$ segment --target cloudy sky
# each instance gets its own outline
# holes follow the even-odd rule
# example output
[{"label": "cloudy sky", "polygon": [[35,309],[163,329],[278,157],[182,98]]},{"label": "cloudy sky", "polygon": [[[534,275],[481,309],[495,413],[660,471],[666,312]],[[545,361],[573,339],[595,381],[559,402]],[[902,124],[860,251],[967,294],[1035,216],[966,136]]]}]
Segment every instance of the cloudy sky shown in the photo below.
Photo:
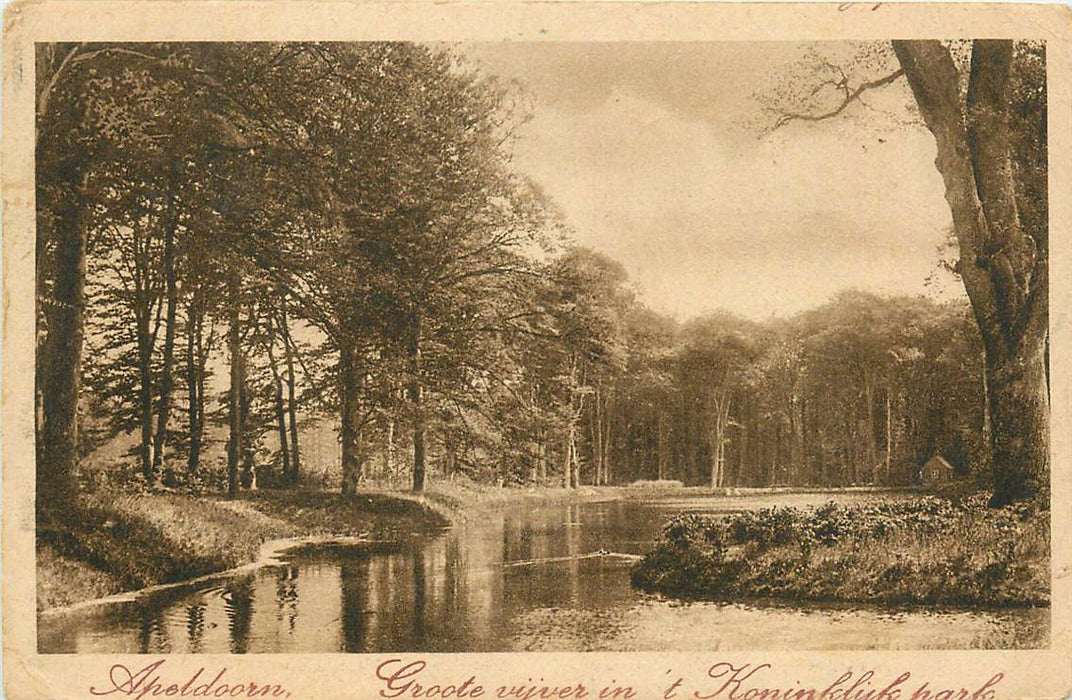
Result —
[{"label": "cloudy sky", "polygon": [[[852,287],[885,293],[922,294],[948,298],[961,293],[956,280],[939,274],[937,285],[924,283],[935,273],[938,249],[951,222],[934,161],[934,141],[911,117],[911,96],[903,80],[867,97],[868,107],[853,107],[840,118],[816,124],[795,123],[765,137],[760,134],[761,108],[753,96],[778,90],[810,50],[836,61],[848,61],[860,47],[766,43],[514,43],[469,45],[462,48],[484,70],[522,83],[533,97],[533,118],[522,130],[515,148],[516,165],[543,186],[564,212],[578,242],[599,250],[624,263],[649,306],[683,319],[720,307],[757,319],[793,313],[822,303],[838,290]],[[867,65],[872,77],[882,74],[882,66]],[[790,81],[790,91],[804,86]]]}]

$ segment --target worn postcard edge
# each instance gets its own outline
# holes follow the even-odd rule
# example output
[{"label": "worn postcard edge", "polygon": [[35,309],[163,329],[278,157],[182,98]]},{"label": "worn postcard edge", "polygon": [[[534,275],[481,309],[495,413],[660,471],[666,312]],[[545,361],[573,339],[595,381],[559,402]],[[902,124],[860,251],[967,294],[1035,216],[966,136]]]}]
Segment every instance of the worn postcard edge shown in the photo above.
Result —
[{"label": "worn postcard edge", "polygon": [[[888,5],[565,2],[432,3],[92,1],[31,0],[9,4],[4,15],[3,74],[3,639],[5,692],[11,698],[86,697],[92,686],[107,687],[109,667],[120,662],[139,669],[156,656],[41,655],[36,652],[34,545],[34,257],[33,252],[34,42],[120,40],[341,40],[406,39],[426,41],[771,41],[841,39],[1010,37],[1044,39],[1048,42],[1051,251],[1052,492],[1053,574],[1052,637],[1050,648],[1030,651],[798,652],[771,651],[547,654],[394,654],[394,658],[423,659],[439,683],[476,675],[490,686],[541,677],[595,684],[613,679],[636,686],[639,697],[660,697],[668,672],[700,679],[715,661],[770,666],[770,685],[824,687],[844,672],[874,670],[876,678],[894,679],[904,671],[936,689],[964,687],[972,692],[995,673],[1006,674],[997,688],[999,698],[1057,698],[1072,695],[1072,582],[1069,577],[1072,523],[1072,428],[1070,410],[1072,251],[1072,80],[1072,9],[1059,5],[933,4]],[[227,668],[232,677],[284,684],[293,697],[377,697],[375,667],[390,655],[320,655],[166,656],[179,683],[199,668]]]}]

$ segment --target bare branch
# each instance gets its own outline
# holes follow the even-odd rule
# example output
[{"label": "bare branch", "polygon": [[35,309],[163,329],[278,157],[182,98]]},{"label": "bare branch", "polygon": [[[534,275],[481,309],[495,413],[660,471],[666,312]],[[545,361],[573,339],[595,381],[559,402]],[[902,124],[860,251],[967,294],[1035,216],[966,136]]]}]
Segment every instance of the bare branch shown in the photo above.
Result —
[{"label": "bare branch", "polygon": [[80,63],[94,58],[101,55],[124,55],[151,61],[155,61],[160,60],[159,57],[126,48],[114,47],[108,47],[81,54],[73,59],[75,63]]},{"label": "bare branch", "polygon": [[[52,94],[63,77],[68,67],[83,45],[78,44],[66,53],[59,66],[52,74],[49,80],[39,92],[36,101],[36,115],[39,125],[47,113],[50,99]],[[40,126],[37,131],[37,140],[39,141],[41,131]]]},{"label": "bare branch", "polygon": [[883,87],[894,82],[904,75],[904,69],[899,70],[880,78],[862,83],[855,88],[850,88],[843,72],[841,80],[829,80],[817,87],[816,91],[826,85],[830,85],[841,90],[844,94],[842,101],[835,107],[825,112],[815,114],[771,109],[779,116],[770,130],[774,131],[794,121],[803,121],[816,122],[832,118],[840,114],[854,102],[861,101],[861,97],[866,91]]}]

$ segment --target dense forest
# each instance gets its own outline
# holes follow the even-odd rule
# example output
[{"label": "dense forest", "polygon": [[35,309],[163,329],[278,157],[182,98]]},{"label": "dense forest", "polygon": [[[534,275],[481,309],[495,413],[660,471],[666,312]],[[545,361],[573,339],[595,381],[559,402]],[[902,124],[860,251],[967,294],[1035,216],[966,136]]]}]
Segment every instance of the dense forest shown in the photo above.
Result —
[{"label": "dense forest", "polygon": [[[574,486],[664,479],[713,486],[912,484],[925,460],[940,454],[963,476],[990,476],[991,454],[1036,479],[1047,468],[1010,449],[1013,416],[1045,407],[1010,367],[1039,368],[1045,324],[1045,259],[1041,244],[1025,270],[1009,268],[1006,247],[986,252],[1003,266],[959,268],[972,302],[946,304],[846,291],[819,308],[789,318],[755,322],[717,311],[683,323],[645,308],[621,264],[571,242],[569,228],[540,189],[512,167],[509,145],[527,116],[523,98],[514,88],[473,70],[454,49],[401,43],[354,44],[204,44],[40,45],[37,54],[38,514],[61,510],[78,489],[79,459],[118,439],[126,446],[110,477],[166,486],[207,482],[226,489],[301,484],[313,426],[327,424],[338,437],[339,472],[332,486],[352,495],[368,480],[404,481],[414,489],[459,473],[488,483]],[[1019,217],[1045,217],[1044,144],[1032,179],[1043,191],[1000,192],[1037,204]],[[906,54],[912,89],[925,107],[926,62]],[[984,272],[1013,321],[981,309]],[[1024,121],[1036,116],[1045,94],[1025,90]],[[963,255],[966,222],[953,216]],[[1032,237],[1006,226],[1018,245]],[[1019,476],[1012,498],[1027,492]],[[709,308],[721,306],[713,284]]]}]

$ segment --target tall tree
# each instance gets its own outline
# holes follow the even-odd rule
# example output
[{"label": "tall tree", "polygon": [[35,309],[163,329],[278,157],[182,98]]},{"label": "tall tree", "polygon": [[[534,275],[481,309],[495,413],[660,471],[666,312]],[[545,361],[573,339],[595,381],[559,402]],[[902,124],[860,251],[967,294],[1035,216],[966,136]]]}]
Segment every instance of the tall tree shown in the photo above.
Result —
[{"label": "tall tree", "polygon": [[[993,505],[998,505],[1038,495],[1048,498],[1049,472],[1049,402],[1046,366],[1048,327],[1048,235],[1045,175],[1045,69],[1037,63],[1042,49],[1017,61],[1014,42],[1006,40],[975,40],[973,44],[967,91],[962,97],[961,78],[948,47],[937,41],[896,41],[893,47],[927,126],[935,137],[938,153],[936,164],[943,177],[960,252],[957,268],[968,293],[985,346],[992,429]],[[1013,105],[1026,107],[1018,119],[1013,117]]]},{"label": "tall tree", "polygon": [[754,340],[755,329],[749,324],[728,314],[723,313],[710,315],[690,323],[683,329],[684,347],[681,359],[683,371],[688,378],[691,390],[696,393],[704,413],[710,454],[710,487],[726,486],[726,444],[728,439],[733,406],[739,389],[745,381],[748,366],[757,356]]},{"label": "tall tree", "polygon": [[289,328],[289,317],[287,311],[287,302],[285,297],[280,306],[278,325],[280,336],[283,342],[286,373],[288,428],[290,444],[289,448],[290,464],[291,468],[289,473],[284,476],[287,484],[296,484],[300,477],[301,469],[298,422],[297,413],[297,376],[295,370],[295,362],[296,352]]},{"label": "tall tree", "polygon": [[[166,134],[169,112],[158,108],[169,97],[168,79],[184,64],[183,51],[171,45],[43,44],[38,48],[36,98],[38,243],[37,248],[39,345],[37,366],[38,426],[38,510],[42,517],[62,511],[74,495],[73,479],[78,460],[78,398],[81,379],[85,316],[86,253],[94,204],[110,193],[93,180],[95,175],[113,173],[125,150],[142,155],[159,149],[160,126]],[[142,93],[140,100],[128,100],[129,89],[156,86]]]},{"label": "tall tree", "polygon": [[958,60],[951,44],[933,40],[892,42],[899,67],[886,75],[852,84],[843,69],[840,78],[824,82],[835,87],[836,99],[829,109],[776,108],[778,127],[797,121],[819,121],[837,116],[862,99],[865,92],[906,78],[923,122],[934,137],[937,150],[935,164],[943,179],[960,256],[955,268],[966,289],[984,345],[991,442],[993,505],[1000,505],[1038,495],[1048,499],[1049,480],[1048,307],[1048,223],[1045,47],[1040,43],[982,39],[961,43],[968,60]]},{"label": "tall tree", "polygon": [[290,446],[288,441],[287,416],[284,401],[282,377],[276,359],[274,347],[282,335],[275,329],[274,308],[266,316],[267,330],[265,342],[265,347],[272,380],[272,386],[281,464],[281,478],[284,482],[290,480],[291,470]]},{"label": "tall tree", "polygon": [[553,314],[558,335],[558,351],[560,358],[557,381],[566,413],[563,437],[563,485],[574,489],[580,482],[580,455],[578,440],[581,420],[587,411],[592,410],[596,389],[604,379],[624,369],[626,357],[624,317],[633,296],[624,286],[627,279],[626,271],[620,264],[590,249],[575,246],[555,261],[552,277],[555,288]]},{"label": "tall tree", "polygon": [[[173,157],[165,167],[166,171],[167,202],[165,208],[163,258],[165,313],[164,324],[165,332],[156,428],[152,464],[152,475],[159,479],[164,466],[164,455],[172,398],[172,379],[179,298],[178,283],[178,255],[176,238],[179,226],[178,199],[178,175],[179,165],[177,157]],[[170,481],[170,473],[166,480]]]},{"label": "tall tree", "polygon": [[243,387],[245,380],[245,356],[241,340],[241,284],[238,270],[233,270],[228,277],[228,337],[229,379],[228,401],[229,411],[229,437],[227,445],[227,494],[229,498],[235,498],[238,492],[239,480],[239,464],[244,450]]}]

